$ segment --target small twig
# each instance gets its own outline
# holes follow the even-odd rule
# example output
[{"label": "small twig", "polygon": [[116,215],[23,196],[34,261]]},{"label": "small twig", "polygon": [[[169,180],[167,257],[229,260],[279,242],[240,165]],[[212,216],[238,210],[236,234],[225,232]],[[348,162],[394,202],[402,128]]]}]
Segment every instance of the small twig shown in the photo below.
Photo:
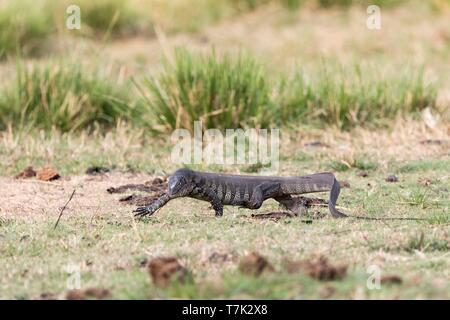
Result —
[{"label": "small twig", "polygon": [[427,218],[409,217],[369,217],[363,216],[347,215],[348,218],[354,218],[364,220],[374,220],[378,221],[397,220],[417,221],[425,221],[429,220]]},{"label": "small twig", "polygon": [[72,199],[76,191],[76,189],[74,189],[70,197],[66,203],[62,208],[60,212],[59,216],[55,224],[54,229],[55,230],[65,209],[68,204]]}]

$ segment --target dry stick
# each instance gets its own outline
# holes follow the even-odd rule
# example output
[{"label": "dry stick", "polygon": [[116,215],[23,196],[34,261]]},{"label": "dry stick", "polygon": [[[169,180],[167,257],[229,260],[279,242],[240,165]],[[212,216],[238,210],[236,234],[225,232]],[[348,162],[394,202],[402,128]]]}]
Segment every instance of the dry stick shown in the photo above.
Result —
[{"label": "dry stick", "polygon": [[419,221],[425,221],[429,220],[425,218],[411,217],[371,217],[361,216],[347,215],[347,218],[354,218],[364,220],[374,220],[379,221],[396,220],[400,220]]},{"label": "dry stick", "polygon": [[55,224],[54,229],[55,230],[65,209],[68,204],[72,199],[76,191],[76,189],[74,189],[70,197],[66,203],[62,208],[60,212],[59,216]]},{"label": "dry stick", "polygon": [[[429,220],[427,218],[409,217],[370,217],[354,215],[350,215],[346,214],[346,217],[343,218],[354,218],[364,220],[386,221],[391,220],[399,220],[418,221],[425,221]],[[328,207],[328,205],[326,204],[311,204],[311,206],[324,207]],[[339,206],[335,206],[338,208],[342,208],[346,209],[345,207]]]}]

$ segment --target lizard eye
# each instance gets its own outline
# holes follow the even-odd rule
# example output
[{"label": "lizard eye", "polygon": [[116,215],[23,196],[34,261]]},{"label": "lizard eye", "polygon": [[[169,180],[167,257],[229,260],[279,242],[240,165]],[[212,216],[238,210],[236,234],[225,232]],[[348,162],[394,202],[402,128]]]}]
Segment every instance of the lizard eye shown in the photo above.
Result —
[{"label": "lizard eye", "polygon": [[180,181],[174,180],[173,180],[169,182],[169,189],[173,190],[179,182]]}]

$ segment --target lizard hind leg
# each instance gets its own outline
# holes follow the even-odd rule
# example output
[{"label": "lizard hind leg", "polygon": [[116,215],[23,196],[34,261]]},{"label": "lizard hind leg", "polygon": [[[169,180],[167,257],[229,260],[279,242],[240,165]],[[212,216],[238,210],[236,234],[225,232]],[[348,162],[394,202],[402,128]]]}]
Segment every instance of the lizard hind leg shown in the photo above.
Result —
[{"label": "lizard hind leg", "polygon": [[261,207],[263,202],[268,199],[274,197],[279,193],[280,189],[280,184],[278,183],[270,183],[266,182],[268,183],[263,183],[255,187],[253,194],[250,200],[247,202],[246,207],[252,209],[257,209]]},{"label": "lizard hind leg", "polygon": [[258,190],[254,190],[253,194],[249,201],[246,202],[244,207],[248,208],[249,209],[259,209],[262,205],[263,201],[264,201],[262,193]]},{"label": "lizard hind leg", "polygon": [[274,201],[275,200],[279,203],[282,208],[290,211],[297,215],[302,215],[307,213],[307,207],[304,201],[300,201],[298,198],[294,198],[290,195],[284,195],[282,196],[274,197]]}]

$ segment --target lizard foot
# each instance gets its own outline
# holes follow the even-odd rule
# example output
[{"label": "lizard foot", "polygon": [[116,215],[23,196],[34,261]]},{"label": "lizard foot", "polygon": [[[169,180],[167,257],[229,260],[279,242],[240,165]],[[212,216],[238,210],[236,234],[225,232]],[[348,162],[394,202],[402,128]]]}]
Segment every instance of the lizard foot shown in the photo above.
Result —
[{"label": "lizard foot", "polygon": [[140,218],[141,218],[148,215],[149,216],[153,214],[156,210],[151,206],[141,206],[134,210],[133,211],[135,217]]}]

